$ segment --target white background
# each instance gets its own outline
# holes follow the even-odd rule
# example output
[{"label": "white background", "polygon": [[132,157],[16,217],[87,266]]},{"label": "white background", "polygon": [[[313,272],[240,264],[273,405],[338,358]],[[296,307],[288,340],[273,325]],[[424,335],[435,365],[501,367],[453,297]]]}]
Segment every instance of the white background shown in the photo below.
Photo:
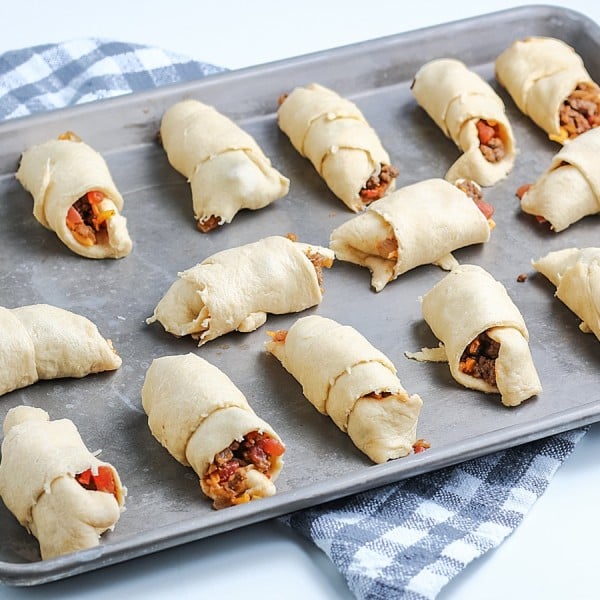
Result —
[{"label": "white background", "polygon": [[[147,0],[143,3],[109,0],[94,3],[64,0],[1,2],[0,51],[87,37],[101,37],[154,45],[229,68],[239,68],[521,5],[517,2],[488,1],[484,3],[417,0],[413,2],[380,0],[376,2],[304,0],[293,3],[265,0],[234,0],[218,2],[171,0]],[[75,598],[86,600],[143,596],[149,600],[171,598],[271,598],[333,600],[353,598],[329,559],[312,545],[272,521],[228,533],[87,574],[32,589],[0,586],[0,598],[28,599]],[[517,531],[496,550],[475,561],[440,594],[440,600],[553,599],[576,598],[586,600],[600,597],[600,561],[597,548],[600,540],[600,425],[595,425],[575,449]],[[600,23],[600,5],[597,0],[554,3],[580,11]]]}]

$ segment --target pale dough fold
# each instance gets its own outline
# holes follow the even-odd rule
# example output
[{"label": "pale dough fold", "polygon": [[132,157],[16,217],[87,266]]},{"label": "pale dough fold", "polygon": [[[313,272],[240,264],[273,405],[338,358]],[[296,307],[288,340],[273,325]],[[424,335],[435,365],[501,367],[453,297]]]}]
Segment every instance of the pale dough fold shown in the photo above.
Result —
[{"label": "pale dough fold", "polygon": [[557,232],[563,231],[572,224],[589,215],[600,213],[600,169],[598,165],[598,157],[600,153],[600,128],[594,128],[578,136],[567,144],[553,157],[550,166],[532,186],[522,196],[521,207],[524,212],[542,217],[550,223],[552,229]]},{"label": "pale dough fold", "polygon": [[212,217],[216,217],[219,224],[230,223],[240,209],[260,209],[286,195],[289,190],[289,180],[276,170],[252,136],[243,130],[235,123],[212,107],[195,100],[185,100],[170,107],[163,116],[160,129],[160,136],[170,164],[187,179],[191,186],[194,216],[201,226]]},{"label": "pale dough fold", "polygon": [[[205,477],[216,455],[227,449],[235,441],[241,442],[247,434],[255,431],[281,442],[280,438],[270,425],[256,415],[241,392],[225,373],[207,361],[191,353],[184,355],[164,356],[154,360],[147,371],[142,389],[142,405],[148,416],[148,425],[153,435],[171,455],[183,465],[192,467],[199,477],[204,494],[216,500],[205,483]],[[271,496],[276,492],[274,483],[284,465],[281,456],[271,457],[268,471],[264,473],[252,465],[247,466],[242,471],[245,482],[244,497],[235,499],[235,503]]]},{"label": "pale dough fold", "polygon": [[497,80],[508,92],[519,109],[547,133],[552,140],[564,143],[567,139],[565,132],[561,132],[560,119],[560,109],[562,104],[580,83],[594,83],[581,58],[574,49],[562,41],[554,38],[533,36],[516,41],[498,56],[495,62],[495,71]]},{"label": "pale dough fold", "polygon": [[[278,123],[280,128],[289,138],[295,149],[304,157],[310,160],[314,167],[333,193],[355,212],[363,210],[366,206],[359,193],[371,176],[380,174],[381,165],[390,165],[390,159],[377,134],[354,103],[340,96],[335,92],[316,83],[302,87],[297,87],[287,96],[278,109]],[[393,180],[387,190],[393,190]]]},{"label": "pale dough fold", "polygon": [[[440,352],[444,350],[453,378],[463,386],[489,393],[500,393],[503,405],[514,406],[541,392],[541,386],[528,345],[528,332],[521,313],[512,301],[503,285],[482,268],[475,265],[458,265],[422,297],[423,317],[442,344],[440,348],[423,350],[416,353],[405,353],[410,359],[440,361]],[[465,373],[458,368],[465,348],[483,332],[500,344],[499,354],[495,361],[496,386],[491,385],[482,379]]]},{"label": "pale dough fold", "polygon": [[[123,199],[115,185],[106,163],[100,154],[82,141],[71,139],[54,139],[26,150],[22,155],[16,177],[26,190],[32,195],[34,200],[33,213],[36,219],[45,227],[53,231],[66,246],[74,252],[84,257],[98,259],[124,257],[131,252],[132,242],[127,229],[126,220],[120,213],[123,207]],[[105,196],[99,206],[100,210],[114,212],[106,221],[106,235],[98,235],[98,242],[88,247],[78,241],[66,224],[67,213],[72,205],[91,191],[99,191]]]},{"label": "pale dough fold", "polygon": [[309,258],[321,256],[320,266],[330,267],[333,261],[333,252],[327,248],[296,242],[281,236],[270,236],[253,243],[224,250],[209,257],[197,265],[178,274],[179,278],[174,282],[155,308],[153,316],[146,320],[148,324],[158,320],[167,331],[177,336],[190,335],[199,341],[199,346],[231,331],[250,332],[265,324],[268,313],[279,314],[302,311],[321,302],[322,294],[317,269]]},{"label": "pale dough fold", "polygon": [[[459,60],[446,58],[430,61],[421,67],[415,76],[411,90],[418,103],[434,121],[447,137],[451,139],[463,153],[449,169],[445,176],[448,181],[453,182],[457,179],[464,178],[472,180],[483,186],[490,186],[507,176],[513,167],[516,154],[514,134],[501,99],[491,86],[476,73]],[[477,126],[479,120],[487,121],[490,126],[497,125],[498,137],[502,140],[504,148],[504,156],[494,163],[487,160],[480,149],[480,142]]]},{"label": "pale dough fold", "polygon": [[329,416],[340,429],[348,434],[356,446],[374,462],[381,463],[404,456],[412,452],[422,401],[418,395],[409,395],[401,384],[396,374],[396,369],[388,357],[376,348],[354,328],[340,324],[328,318],[313,315],[298,319],[286,333],[283,340],[276,334],[266,345],[267,350],[277,358],[288,372],[301,384],[304,395],[319,412]]},{"label": "pale dough fold", "polygon": [[[126,490],[122,485],[117,471],[111,464],[101,461],[87,449],[72,421],[65,419],[50,421],[48,414],[42,409],[26,406],[17,406],[9,411],[4,422],[4,436],[0,466],[0,494],[5,504],[21,524],[38,539],[42,559],[47,559],[99,545],[100,534],[114,528],[123,510]],[[111,471],[114,493],[85,489],[74,477],[90,469],[96,475],[100,466]]]},{"label": "pale dough fold", "polygon": [[549,253],[533,263],[534,267],[554,284],[557,289],[555,295],[575,313],[582,321],[580,329],[585,332],[592,332],[600,341],[600,247],[590,248],[568,248]]},{"label": "pale dough fold", "polygon": [[[449,270],[458,264],[450,253],[458,248],[488,241],[490,236],[490,227],[487,219],[468,195],[454,185],[442,179],[429,179],[397,190],[370,205],[366,211],[347,221],[332,232],[329,246],[335,253],[336,258],[366,267],[372,272],[371,284],[378,293],[385,285],[407,271],[421,265],[433,263]],[[390,247],[397,249],[390,252]]]},{"label": "pale dough fold", "polygon": [[112,345],[111,341],[102,337],[95,324],[85,317],[63,309],[46,304],[38,304],[9,309],[0,306],[0,395],[32,384],[41,379],[51,379],[65,377],[81,378],[89,374],[120,368],[122,362]]}]

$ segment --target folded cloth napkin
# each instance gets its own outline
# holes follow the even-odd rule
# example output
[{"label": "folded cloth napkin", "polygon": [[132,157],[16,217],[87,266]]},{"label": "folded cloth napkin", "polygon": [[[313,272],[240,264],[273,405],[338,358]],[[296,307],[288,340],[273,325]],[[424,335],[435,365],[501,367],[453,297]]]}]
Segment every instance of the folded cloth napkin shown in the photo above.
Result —
[{"label": "folded cloth napkin", "polygon": [[[286,516],[279,519],[312,541],[325,551],[347,580],[350,590],[359,598],[379,599],[400,598],[415,600],[435,598],[441,589],[471,561],[497,545],[515,528],[546,487],[555,472],[585,432],[585,427],[571,431],[390,485]],[[86,39],[8,52],[0,56],[0,120],[202,77],[223,69],[156,48],[106,40]]]}]

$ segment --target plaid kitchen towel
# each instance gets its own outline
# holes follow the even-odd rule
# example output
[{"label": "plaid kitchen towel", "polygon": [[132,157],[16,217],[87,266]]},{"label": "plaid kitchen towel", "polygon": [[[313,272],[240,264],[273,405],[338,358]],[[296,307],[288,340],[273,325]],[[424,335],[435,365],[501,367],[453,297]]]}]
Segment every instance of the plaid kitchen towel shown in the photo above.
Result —
[{"label": "plaid kitchen towel", "polygon": [[[413,478],[391,485],[283,517],[281,521],[315,542],[339,568],[357,598],[376,599],[402,598],[416,600],[435,598],[441,589],[472,560],[499,544],[521,521],[531,506],[544,491],[554,473],[584,434],[585,428],[575,430]],[[223,69],[155,48],[113,41],[86,39],[8,52],[0,56],[0,120],[202,77]]]}]

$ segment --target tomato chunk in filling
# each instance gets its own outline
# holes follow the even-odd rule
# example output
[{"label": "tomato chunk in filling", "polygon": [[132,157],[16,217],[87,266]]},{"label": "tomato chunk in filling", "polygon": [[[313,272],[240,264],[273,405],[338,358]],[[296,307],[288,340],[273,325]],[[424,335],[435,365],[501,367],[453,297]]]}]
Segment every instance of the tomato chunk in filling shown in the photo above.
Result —
[{"label": "tomato chunk in filling", "polygon": [[107,229],[107,222],[114,214],[115,210],[101,210],[100,205],[105,197],[103,193],[99,191],[90,191],[76,201],[67,211],[66,224],[73,236],[81,245],[89,247],[105,241],[108,234]]},{"label": "tomato chunk in filling", "polygon": [[495,362],[499,354],[500,344],[489,337],[486,330],[475,338],[465,349],[461,357],[459,364],[459,370],[464,373],[473,377],[483,380],[491,386],[496,386],[496,379]]},{"label": "tomato chunk in filling", "polygon": [[[522,184],[516,191],[515,195],[522,201],[525,195],[534,184]],[[546,219],[540,215],[535,215],[536,220],[540,223],[547,223]]]},{"label": "tomato chunk in filling", "polygon": [[93,473],[92,469],[88,469],[76,475],[75,478],[78,483],[87,490],[104,492],[112,494],[116,497],[116,486],[112,469],[109,467],[102,465],[98,467],[97,475]]},{"label": "tomato chunk in filling", "polygon": [[245,435],[241,442],[234,440],[229,447],[216,454],[213,461],[202,480],[202,488],[213,500],[215,510],[247,502],[253,499],[249,492],[246,476],[247,470],[254,469],[269,477],[274,459],[282,455],[285,451],[283,444],[265,433],[254,431]]},{"label": "tomato chunk in filling", "polygon": [[585,82],[577,85],[575,89],[562,104],[559,113],[560,125],[567,138],[573,138],[590,129],[600,125],[600,87],[594,83],[590,82]]},{"label": "tomato chunk in filling", "polygon": [[480,150],[487,161],[491,163],[495,163],[501,161],[504,157],[506,153],[505,146],[501,136],[500,125],[497,123],[480,119],[476,124],[480,145]]},{"label": "tomato chunk in filling", "polygon": [[495,210],[494,207],[483,199],[483,194],[480,186],[474,181],[467,179],[460,179],[455,182],[455,186],[469,196],[488,220],[492,218]]},{"label": "tomato chunk in filling", "polygon": [[364,204],[367,205],[374,201],[383,197],[394,179],[399,175],[399,171],[391,165],[381,164],[379,173],[371,175],[371,176],[360,191],[359,194]]}]

